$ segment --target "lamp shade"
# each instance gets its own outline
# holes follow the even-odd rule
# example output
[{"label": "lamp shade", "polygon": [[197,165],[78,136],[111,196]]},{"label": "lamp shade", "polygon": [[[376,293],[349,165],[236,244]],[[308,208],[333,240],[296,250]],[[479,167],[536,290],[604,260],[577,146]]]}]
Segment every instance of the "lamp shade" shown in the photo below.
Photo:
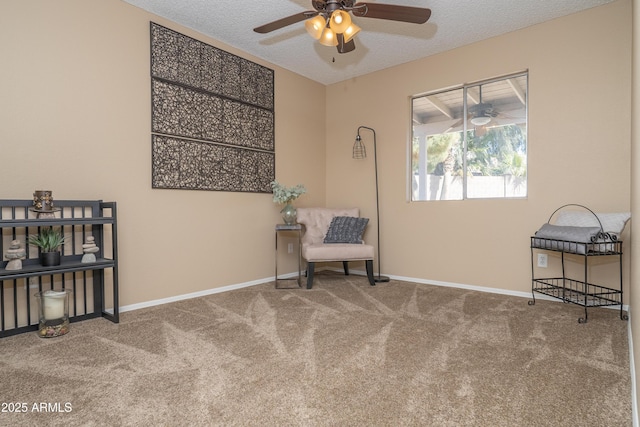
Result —
[{"label": "lamp shade", "polygon": [[320,39],[323,31],[326,26],[326,21],[322,15],[318,15],[313,18],[309,19],[305,21],[305,27],[308,33],[315,39]]},{"label": "lamp shade", "polygon": [[362,159],[366,158],[366,149],[363,143],[362,142],[360,135],[358,134],[355,141],[354,146],[353,144],[352,155],[353,159]]},{"label": "lamp shade", "polygon": [[319,41],[322,45],[329,46],[337,46],[338,42],[336,34],[330,27],[327,27],[323,30],[321,38],[320,37]]},{"label": "lamp shade", "polygon": [[361,28],[356,25],[352,22],[351,23],[351,24],[347,27],[343,33],[344,41],[345,43],[351,40],[361,29]]},{"label": "lamp shade", "polygon": [[331,15],[329,24],[331,29],[336,33],[343,33],[351,24],[351,19],[349,13],[342,10],[335,10]]}]

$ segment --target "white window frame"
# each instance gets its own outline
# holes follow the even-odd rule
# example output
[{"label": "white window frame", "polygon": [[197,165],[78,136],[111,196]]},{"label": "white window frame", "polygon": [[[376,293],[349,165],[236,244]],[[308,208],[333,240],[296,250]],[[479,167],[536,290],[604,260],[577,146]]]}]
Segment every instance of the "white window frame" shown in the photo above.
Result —
[{"label": "white window frame", "polygon": [[[477,200],[490,199],[526,199],[528,195],[528,178],[529,140],[528,136],[529,130],[528,104],[529,84],[529,70],[519,72],[483,80],[472,82],[415,95],[410,97],[410,126],[407,163],[408,167],[407,198],[408,202],[445,201]],[[507,81],[525,76],[525,84],[524,93],[518,93],[518,88],[512,87],[517,96],[523,104],[526,128],[525,134],[526,144],[525,152],[526,158],[524,195],[506,196],[468,197],[468,176],[469,172],[468,157],[468,137],[469,133],[468,120],[462,120],[463,123],[461,133],[463,140],[461,144],[462,152],[462,197],[453,199],[420,199],[414,197],[413,147],[415,135],[414,126],[414,100],[454,91],[462,90],[463,116],[469,118],[470,108],[468,104],[470,88],[478,87],[501,81]],[[427,144],[424,148],[425,152]]]}]

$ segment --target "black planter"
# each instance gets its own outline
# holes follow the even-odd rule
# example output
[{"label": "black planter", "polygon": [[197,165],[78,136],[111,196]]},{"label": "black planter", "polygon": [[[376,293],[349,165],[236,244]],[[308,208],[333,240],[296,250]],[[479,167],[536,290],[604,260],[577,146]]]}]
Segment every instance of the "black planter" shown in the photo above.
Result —
[{"label": "black planter", "polygon": [[42,252],[40,255],[40,259],[42,267],[43,266],[55,266],[60,265],[60,258],[61,256],[59,251],[55,251],[57,252]]}]

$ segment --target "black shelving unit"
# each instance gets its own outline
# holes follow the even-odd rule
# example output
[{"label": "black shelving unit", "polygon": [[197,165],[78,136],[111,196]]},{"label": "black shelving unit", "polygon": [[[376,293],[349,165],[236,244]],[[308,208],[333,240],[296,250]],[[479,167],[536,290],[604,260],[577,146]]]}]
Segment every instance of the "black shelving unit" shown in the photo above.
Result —
[{"label": "black shelving unit", "polygon": [[[64,200],[55,200],[56,210],[52,218],[33,211],[33,200],[0,200],[0,251],[2,258],[0,265],[0,338],[38,329],[38,315],[35,294],[42,291],[68,289],[72,291],[69,303],[70,322],[99,317],[103,317],[115,323],[119,323],[117,241],[117,211],[116,202]],[[60,227],[65,235],[66,241],[62,248],[61,265],[46,268],[40,264],[38,249],[28,244],[28,236],[38,233],[41,227]],[[5,270],[8,263],[4,256],[12,240],[19,240],[26,253],[21,270]],[[82,263],[83,247],[87,236],[92,236],[99,250],[96,254],[96,262]]]},{"label": "black shelving unit", "polygon": [[[622,252],[623,242],[614,235],[603,232],[601,223],[600,226],[601,232],[590,242],[582,242],[543,238],[536,236],[531,237],[532,300],[527,303],[534,306],[536,292],[584,307],[584,316],[578,319],[579,324],[587,322],[588,316],[587,307],[620,306],[620,318],[628,321],[628,315],[623,312],[623,287]],[[589,260],[595,257],[617,257],[617,263],[619,267],[619,288],[589,282],[588,271]],[[559,252],[561,257],[561,275],[549,277],[536,277],[535,262],[535,254],[540,251]],[[567,276],[565,266],[565,258],[568,254],[582,260],[584,271],[582,278],[571,278]]]}]

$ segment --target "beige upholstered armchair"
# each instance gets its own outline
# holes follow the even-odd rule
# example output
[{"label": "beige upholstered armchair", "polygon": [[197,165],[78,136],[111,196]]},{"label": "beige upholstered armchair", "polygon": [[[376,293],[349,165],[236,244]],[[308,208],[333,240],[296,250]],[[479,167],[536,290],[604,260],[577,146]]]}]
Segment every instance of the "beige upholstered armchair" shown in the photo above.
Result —
[{"label": "beige upholstered armchair", "polygon": [[297,221],[304,226],[304,233],[302,239],[302,257],[307,261],[307,289],[312,289],[314,272],[316,262],[331,262],[342,261],[345,275],[349,275],[348,261],[365,261],[367,275],[370,285],[375,286],[373,271],[374,247],[366,244],[360,239],[368,220],[363,218],[359,218],[359,208],[341,209],[319,208],[297,208]]}]

